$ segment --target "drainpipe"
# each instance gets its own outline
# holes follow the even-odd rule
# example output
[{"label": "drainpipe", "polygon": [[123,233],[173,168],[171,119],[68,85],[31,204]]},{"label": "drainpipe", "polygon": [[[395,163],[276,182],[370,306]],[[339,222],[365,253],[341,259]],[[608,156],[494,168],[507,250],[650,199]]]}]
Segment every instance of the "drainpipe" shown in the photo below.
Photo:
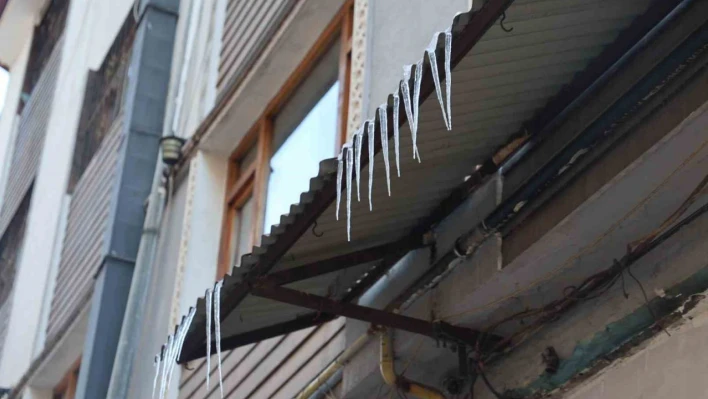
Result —
[{"label": "drainpipe", "polygon": [[162,185],[162,170],[159,160],[155,171],[150,195],[148,201],[144,225],[135,264],[134,272],[127,304],[111,376],[107,399],[127,399],[133,365],[141,330],[145,307],[144,305],[148,299],[149,285],[152,278],[154,260],[156,256],[159,231],[165,205],[165,190]]},{"label": "drainpipe", "polygon": [[[159,230],[164,214],[167,194],[163,181],[162,160],[158,157],[147,202],[147,206],[129,292],[107,393],[105,399],[128,399],[131,375],[144,319],[145,307],[150,292],[149,288],[152,279],[159,237]],[[179,8],[179,0],[162,1],[158,0],[136,0],[133,13],[137,13],[136,20],[140,23],[150,7],[166,14],[175,16]]]},{"label": "drainpipe", "polygon": [[439,391],[431,387],[426,386],[422,384],[411,381],[395,373],[393,350],[393,346],[391,343],[390,331],[386,330],[380,334],[380,368],[382,376],[385,382],[394,389],[400,390],[415,397],[423,399],[445,399],[445,396]]}]

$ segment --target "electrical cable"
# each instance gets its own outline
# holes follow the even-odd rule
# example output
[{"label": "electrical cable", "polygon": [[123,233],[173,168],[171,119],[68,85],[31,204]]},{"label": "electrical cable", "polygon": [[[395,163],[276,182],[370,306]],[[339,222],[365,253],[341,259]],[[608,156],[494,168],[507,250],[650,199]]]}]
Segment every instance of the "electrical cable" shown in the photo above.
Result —
[{"label": "electrical cable", "polygon": [[495,398],[500,399],[506,399],[504,395],[501,394],[495,389],[486,376],[486,374],[484,373],[482,365],[479,362],[476,366],[477,372],[479,376],[481,376],[483,381],[485,385]]},{"label": "electrical cable", "polygon": [[630,265],[626,269],[630,277],[636,282],[640,289],[644,298],[646,307],[650,313],[653,319],[655,324],[659,325],[670,338],[671,335],[666,328],[665,328],[660,324],[656,314],[652,308],[649,300],[645,290],[642,284],[638,278],[632,273]]},{"label": "electrical cable", "polygon": [[565,270],[578,259],[589,253],[594,249],[606,238],[617,229],[628,219],[644,207],[649,200],[653,198],[673,177],[685,167],[708,146],[708,140],[705,140],[673,170],[648,194],[631,209],[621,218],[614,223],[601,235],[595,240],[552,270],[532,282],[526,286],[519,288],[504,296],[481,305],[443,316],[439,320],[448,321],[469,314],[480,312],[493,306],[499,304],[516,297],[521,293],[528,291],[550,280],[558,275]]}]

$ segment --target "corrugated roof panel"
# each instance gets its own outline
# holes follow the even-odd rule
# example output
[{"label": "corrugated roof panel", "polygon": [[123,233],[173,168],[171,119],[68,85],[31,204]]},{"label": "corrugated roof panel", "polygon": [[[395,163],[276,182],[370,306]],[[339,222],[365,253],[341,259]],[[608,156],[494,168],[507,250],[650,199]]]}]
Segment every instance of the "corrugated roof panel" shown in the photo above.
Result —
[{"label": "corrugated roof panel", "polygon": [[[455,67],[452,74],[452,132],[445,129],[440,106],[434,94],[428,97],[420,107],[418,145],[422,163],[412,159],[412,142],[407,124],[401,127],[400,152],[401,178],[397,177],[393,141],[389,140],[389,157],[391,168],[391,197],[388,193],[382,153],[376,154],[374,168],[373,211],[368,210],[368,167],[363,168],[361,178],[361,201],[356,200],[356,187],[352,191],[351,243],[346,240],[346,189],[343,193],[339,220],[335,219],[335,203],[330,204],[317,220],[317,235],[309,231],[303,234],[271,270],[279,270],[354,251],[359,248],[391,242],[405,236],[438,206],[480,164],[488,159],[555,95],[581,71],[639,15],[646,11],[650,0],[616,2],[595,0],[516,0],[506,11],[505,27],[514,31],[504,32],[498,23],[491,27],[477,44]],[[304,309],[248,296],[231,315],[224,332],[231,335],[290,320],[297,314],[307,313]],[[271,236],[264,236],[261,247],[254,248],[254,254],[243,257],[241,270],[235,270],[236,276],[257,263],[297,217],[292,213],[281,217],[281,225],[273,227]],[[301,203],[292,207],[291,212],[299,212],[326,183],[330,184],[336,178],[336,160],[326,160],[321,165],[320,176],[311,180],[311,190],[301,196]],[[322,293],[329,291],[332,281],[325,278],[302,288]],[[464,14],[455,18],[454,32],[458,32],[470,17]],[[236,314],[246,315],[254,320],[240,322]],[[240,279],[235,276],[226,278],[226,286]],[[368,159],[368,152],[364,149],[363,159]],[[338,282],[353,283],[347,278]],[[401,101],[401,114],[406,115]]]}]

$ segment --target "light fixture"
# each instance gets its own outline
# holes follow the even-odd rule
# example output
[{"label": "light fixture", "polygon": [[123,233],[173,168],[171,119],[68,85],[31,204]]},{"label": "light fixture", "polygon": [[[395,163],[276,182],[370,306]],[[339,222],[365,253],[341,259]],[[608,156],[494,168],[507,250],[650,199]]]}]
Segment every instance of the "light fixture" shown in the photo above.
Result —
[{"label": "light fixture", "polygon": [[162,160],[165,165],[171,166],[175,165],[181,159],[182,155],[181,149],[185,142],[185,140],[179,137],[172,135],[163,137],[160,141],[160,145],[162,153]]}]

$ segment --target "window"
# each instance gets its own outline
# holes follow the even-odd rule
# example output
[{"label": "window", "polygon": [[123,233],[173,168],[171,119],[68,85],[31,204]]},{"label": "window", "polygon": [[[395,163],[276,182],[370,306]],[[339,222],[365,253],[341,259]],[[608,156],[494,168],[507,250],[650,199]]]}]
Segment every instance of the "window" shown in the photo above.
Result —
[{"label": "window", "polygon": [[64,377],[54,390],[52,397],[54,399],[74,399],[75,395],[76,388],[78,380],[80,368],[79,360]]},{"label": "window", "polygon": [[269,232],[272,225],[278,224],[282,214],[288,213],[291,205],[298,202],[301,193],[308,190],[310,178],[317,175],[320,161],[332,157],[345,140],[349,89],[349,72],[351,61],[351,45],[353,1],[348,0],[265,111],[249,134],[240,142],[230,161],[224,220],[222,228],[218,278],[229,272],[233,266],[238,266],[242,255],[250,252],[251,247],[257,244],[262,232]]}]

